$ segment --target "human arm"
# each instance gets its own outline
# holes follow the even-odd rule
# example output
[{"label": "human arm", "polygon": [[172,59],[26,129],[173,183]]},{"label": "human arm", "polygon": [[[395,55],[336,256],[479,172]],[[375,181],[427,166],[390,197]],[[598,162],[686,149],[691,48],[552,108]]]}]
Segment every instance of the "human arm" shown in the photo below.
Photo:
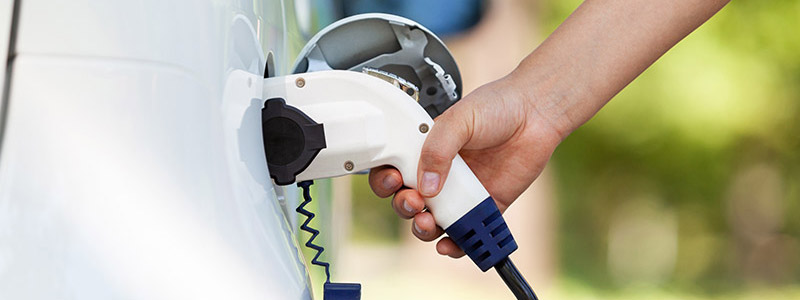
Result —
[{"label": "human arm", "polygon": [[[682,0],[664,1],[642,0],[587,0],[509,75],[479,88],[437,118],[422,149],[418,176],[419,190],[403,189],[399,173],[391,168],[375,168],[370,175],[370,184],[378,196],[396,195],[391,203],[400,217],[415,219],[412,231],[418,238],[428,241],[435,239],[443,233],[429,212],[423,212],[424,198],[436,195],[441,188],[454,156],[459,153],[496,201],[500,209],[504,210],[538,177],[557,145],[573,131],[587,121],[614,96],[669,49],[711,17],[729,1],[723,0]],[[452,256],[464,255],[450,239],[442,239],[436,246],[440,253]]]}]

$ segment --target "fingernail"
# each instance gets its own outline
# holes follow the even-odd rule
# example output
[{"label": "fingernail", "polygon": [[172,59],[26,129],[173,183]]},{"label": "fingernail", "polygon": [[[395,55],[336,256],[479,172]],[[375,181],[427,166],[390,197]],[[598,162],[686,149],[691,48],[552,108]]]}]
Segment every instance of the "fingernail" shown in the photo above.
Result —
[{"label": "fingernail", "polygon": [[414,212],[413,208],[409,205],[407,201],[404,201],[403,203],[403,207],[406,211],[410,213],[414,213]]},{"label": "fingernail", "polygon": [[415,231],[416,231],[420,234],[422,235],[426,235],[427,233],[427,231],[425,231],[421,230],[417,223],[415,222],[413,222],[413,224]]},{"label": "fingernail", "polygon": [[438,189],[440,178],[439,174],[434,172],[424,172],[422,176],[422,181],[420,187],[420,192],[424,195],[431,195],[435,194],[437,189]]},{"label": "fingernail", "polygon": [[399,181],[393,176],[386,176],[383,180],[382,182],[383,186],[386,190],[393,190],[399,183]]}]

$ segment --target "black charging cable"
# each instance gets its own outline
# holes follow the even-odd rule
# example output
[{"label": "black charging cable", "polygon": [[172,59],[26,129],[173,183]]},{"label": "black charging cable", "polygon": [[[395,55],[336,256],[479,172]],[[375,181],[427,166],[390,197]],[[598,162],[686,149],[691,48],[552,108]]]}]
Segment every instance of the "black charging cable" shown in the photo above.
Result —
[{"label": "black charging cable", "polygon": [[524,300],[538,300],[536,294],[513,263],[510,258],[507,257],[494,266],[495,269],[505,283],[513,293],[517,299]]}]

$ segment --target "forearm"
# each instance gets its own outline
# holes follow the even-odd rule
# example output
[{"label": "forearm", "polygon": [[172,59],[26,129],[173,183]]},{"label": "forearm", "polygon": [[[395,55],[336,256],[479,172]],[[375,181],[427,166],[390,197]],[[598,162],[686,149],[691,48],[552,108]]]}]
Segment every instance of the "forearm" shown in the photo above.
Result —
[{"label": "forearm", "polygon": [[729,0],[675,0],[665,1],[643,0],[587,0],[568,18],[531,54],[521,64],[508,78],[523,91],[526,101],[530,102],[531,118],[543,118],[558,132],[562,139],[575,129],[587,121],[615,95],[675,44],[707,20],[726,4]]}]

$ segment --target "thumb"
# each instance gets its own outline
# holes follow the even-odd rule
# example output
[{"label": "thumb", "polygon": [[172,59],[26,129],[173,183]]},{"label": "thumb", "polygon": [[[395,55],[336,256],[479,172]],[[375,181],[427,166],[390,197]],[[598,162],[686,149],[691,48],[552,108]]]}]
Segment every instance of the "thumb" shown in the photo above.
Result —
[{"label": "thumb", "polygon": [[457,103],[451,107],[436,119],[422,147],[418,169],[417,179],[419,184],[418,189],[421,195],[427,198],[437,196],[449,172],[452,161],[461,149],[471,138],[474,126],[474,117],[473,112],[468,106]]}]

